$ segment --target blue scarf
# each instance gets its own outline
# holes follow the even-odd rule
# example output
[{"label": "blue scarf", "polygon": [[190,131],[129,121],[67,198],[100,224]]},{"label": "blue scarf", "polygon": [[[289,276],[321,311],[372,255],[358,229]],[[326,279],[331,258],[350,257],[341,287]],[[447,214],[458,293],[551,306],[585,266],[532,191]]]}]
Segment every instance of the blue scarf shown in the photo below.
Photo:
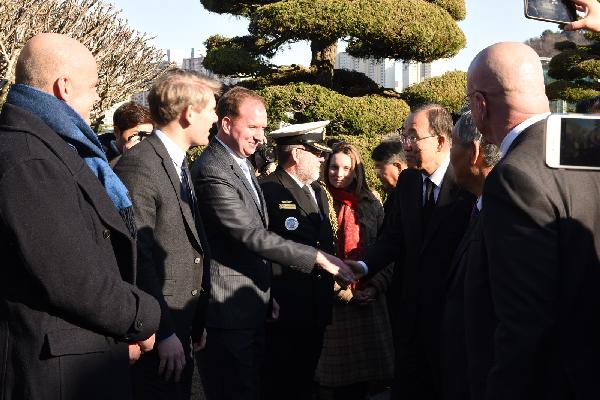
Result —
[{"label": "blue scarf", "polygon": [[64,140],[77,151],[79,155],[98,178],[104,187],[109,197],[115,205],[133,236],[135,235],[135,223],[133,217],[132,203],[129,197],[127,189],[111,168],[97,136],[88,124],[76,111],[63,101],[49,94],[24,84],[14,84],[9,91],[6,102],[24,109],[35,115],[41,119]]}]

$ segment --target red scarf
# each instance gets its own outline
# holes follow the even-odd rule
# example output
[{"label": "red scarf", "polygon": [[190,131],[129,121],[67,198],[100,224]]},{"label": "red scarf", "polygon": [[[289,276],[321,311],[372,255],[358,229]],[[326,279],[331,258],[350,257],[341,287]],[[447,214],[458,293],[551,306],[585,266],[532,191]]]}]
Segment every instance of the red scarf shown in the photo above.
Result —
[{"label": "red scarf", "polygon": [[334,200],[342,204],[337,215],[338,227],[337,254],[339,258],[346,259],[359,260],[362,253],[363,249],[359,247],[360,237],[360,229],[358,221],[357,211],[359,200],[357,196],[352,192],[341,189],[330,188],[330,192]]}]

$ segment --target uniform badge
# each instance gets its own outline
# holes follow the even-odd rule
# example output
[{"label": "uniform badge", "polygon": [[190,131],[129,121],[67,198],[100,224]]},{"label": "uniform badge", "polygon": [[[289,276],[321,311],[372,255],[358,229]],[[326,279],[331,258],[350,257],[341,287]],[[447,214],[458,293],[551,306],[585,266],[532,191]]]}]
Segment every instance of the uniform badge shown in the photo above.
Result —
[{"label": "uniform badge", "polygon": [[298,220],[294,217],[287,217],[285,221],[285,228],[290,231],[296,230],[298,228],[299,224]]},{"label": "uniform badge", "polygon": [[296,208],[296,204],[295,204],[291,201],[287,201],[285,200],[280,203],[279,204],[279,209],[291,210],[295,210]]}]

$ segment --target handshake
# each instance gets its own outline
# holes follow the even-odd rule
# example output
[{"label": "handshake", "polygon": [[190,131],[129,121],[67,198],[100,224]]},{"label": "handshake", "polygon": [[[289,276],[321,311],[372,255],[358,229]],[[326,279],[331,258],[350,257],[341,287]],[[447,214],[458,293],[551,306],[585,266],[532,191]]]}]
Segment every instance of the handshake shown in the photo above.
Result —
[{"label": "handshake", "polygon": [[328,254],[320,251],[317,252],[316,264],[328,272],[332,274],[337,283],[343,288],[345,288],[350,284],[357,281],[365,275],[365,271],[362,266],[357,261],[349,260],[345,260],[343,261],[337,257]]}]

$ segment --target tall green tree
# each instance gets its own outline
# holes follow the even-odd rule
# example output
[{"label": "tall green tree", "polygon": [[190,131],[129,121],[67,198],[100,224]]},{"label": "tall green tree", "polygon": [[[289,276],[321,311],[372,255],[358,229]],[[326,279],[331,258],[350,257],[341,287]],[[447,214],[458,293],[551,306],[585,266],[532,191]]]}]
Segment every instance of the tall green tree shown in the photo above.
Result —
[{"label": "tall green tree", "polygon": [[[284,97],[289,101],[271,101],[269,112],[275,121],[298,122],[334,114],[337,119],[331,126],[330,134],[375,135],[399,129],[409,108],[396,92],[385,90],[361,74],[334,69],[337,51],[337,44],[340,39],[348,42],[347,51],[357,57],[388,58],[426,62],[455,55],[465,44],[465,37],[456,22],[465,18],[465,0],[204,0],[200,0],[206,9],[213,12],[249,18],[249,35],[231,38],[215,35],[206,40],[207,54],[204,65],[215,73],[253,78],[242,83],[258,90],[276,85],[275,89],[267,92],[271,98]],[[295,67],[276,67],[271,62],[272,57],[284,46],[301,41],[309,41],[312,55],[309,68]],[[318,93],[310,107],[305,107],[307,91]],[[386,123],[374,123],[383,114]],[[370,106],[359,112],[360,104]],[[398,118],[388,118],[392,113],[397,113]],[[378,111],[374,104],[386,108]],[[310,86],[297,86],[303,82]],[[322,92],[318,87],[329,89]]]},{"label": "tall green tree", "polygon": [[354,56],[411,60],[427,62],[440,58],[454,56],[465,44],[465,37],[455,21],[465,18],[465,0],[285,0],[281,1],[265,0],[200,0],[205,8],[216,13],[225,13],[249,18],[249,36],[230,38],[215,36],[206,41],[208,50],[206,65],[216,73],[228,73],[237,72],[244,75],[260,74],[273,68],[269,61],[281,46],[297,41],[310,41],[312,55],[310,66],[323,86],[332,86],[338,40],[343,38],[349,42],[347,51]]}]

